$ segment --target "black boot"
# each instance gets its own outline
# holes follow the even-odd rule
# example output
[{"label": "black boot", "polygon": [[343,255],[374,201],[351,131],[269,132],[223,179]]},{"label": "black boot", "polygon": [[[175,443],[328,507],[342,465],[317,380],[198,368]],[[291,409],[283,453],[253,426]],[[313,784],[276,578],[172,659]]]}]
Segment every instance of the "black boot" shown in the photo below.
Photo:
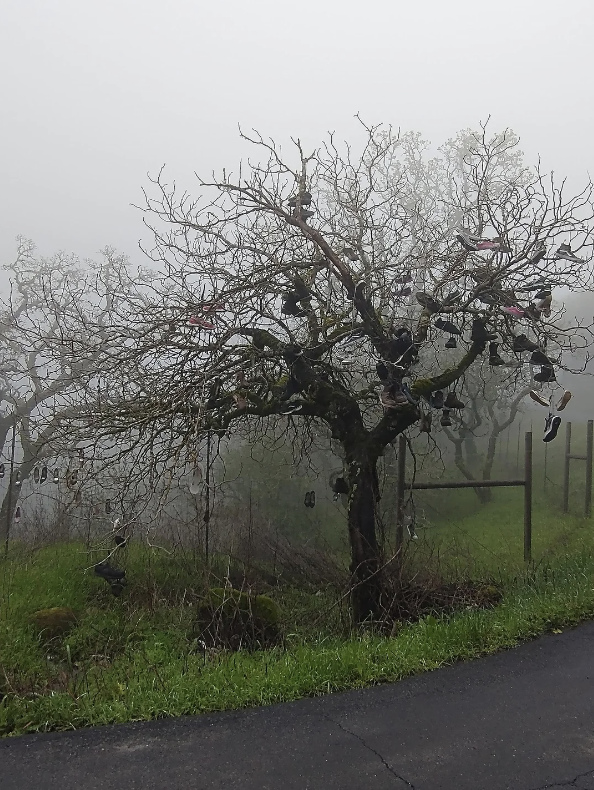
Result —
[{"label": "black boot", "polygon": [[444,406],[448,409],[461,409],[465,408],[465,404],[456,396],[454,392],[448,392],[448,393],[444,402]]},{"label": "black boot", "polygon": [[504,361],[499,355],[497,350],[499,345],[498,343],[489,343],[489,366],[499,366],[506,365]]},{"label": "black boot", "polygon": [[487,331],[484,321],[480,319],[474,319],[472,325],[471,340],[475,343],[484,343],[498,339],[497,338],[497,334]]},{"label": "black boot", "polygon": [[541,383],[551,383],[556,381],[556,378],[554,370],[552,366],[541,366],[541,371],[534,375],[534,380]]},{"label": "black boot", "polygon": [[452,425],[452,423],[449,414],[450,416],[449,410],[445,409],[443,409],[442,418],[441,416],[440,423],[442,427],[448,427]]},{"label": "black boot", "polygon": [[519,353],[525,351],[536,351],[539,349],[539,345],[529,340],[526,335],[522,334],[515,337],[513,343],[513,352]]}]

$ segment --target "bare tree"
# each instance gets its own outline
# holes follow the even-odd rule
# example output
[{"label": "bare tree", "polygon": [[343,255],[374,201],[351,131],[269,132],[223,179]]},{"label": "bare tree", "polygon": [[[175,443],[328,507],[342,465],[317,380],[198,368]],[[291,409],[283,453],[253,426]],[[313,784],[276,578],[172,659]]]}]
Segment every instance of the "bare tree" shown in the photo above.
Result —
[{"label": "bare tree", "polygon": [[[79,338],[84,339],[84,315],[80,310],[81,297],[88,285],[88,273],[95,265],[89,261],[80,261],[76,256],[59,253],[48,259],[36,257],[34,243],[19,237],[16,261],[2,267],[10,273],[11,292],[1,314],[0,379],[0,451],[4,460],[8,460],[12,426],[16,432],[16,473],[9,477],[0,508],[0,540],[6,540],[14,512],[19,503],[25,483],[39,464],[66,463],[67,469],[60,468],[60,479],[72,492],[73,504],[79,487],[71,482],[78,465],[77,437],[68,433],[67,426],[87,408],[86,396],[97,373],[97,361],[104,362],[109,343],[107,332],[101,325],[104,315],[99,308],[95,315],[94,336],[100,338],[103,344],[91,352],[85,344],[85,355],[75,356],[61,332],[61,324],[68,315],[77,321]],[[110,261],[110,252],[106,251],[106,266]],[[47,474],[53,482],[53,468]]]},{"label": "bare tree", "polygon": [[[441,405],[439,393],[454,385],[497,342],[524,361],[532,342],[556,365],[561,365],[561,352],[590,345],[591,329],[576,322],[560,326],[563,307],[547,292],[562,285],[581,291],[592,290],[591,248],[592,186],[567,199],[562,184],[523,164],[514,133],[463,132],[428,160],[420,137],[363,125],[366,138],[360,154],[331,135],[318,151],[307,155],[298,139],[290,156],[258,134],[241,136],[258,150],[263,159],[199,182],[198,199],[166,182],[163,169],[152,182],[143,209],[156,243],[147,254],[161,271],[143,288],[131,282],[108,308],[112,346],[119,332],[121,346],[103,358],[112,393],[87,413],[81,429],[116,438],[121,452],[131,452],[149,464],[179,465],[203,459],[204,436],[239,433],[272,447],[280,441],[292,441],[295,457],[307,456],[315,430],[326,431],[343,459],[348,496],[347,518],[352,560],[354,615],[358,621],[378,617],[383,607],[381,553],[377,532],[379,490],[376,465],[385,448],[420,419],[422,408]],[[93,354],[97,345],[76,342],[79,330],[75,318],[66,316],[60,326],[77,354]],[[453,324],[457,349],[444,350],[441,340]],[[535,292],[549,290],[532,304]]]},{"label": "bare tree", "polygon": [[[524,366],[522,378],[511,381],[502,378],[510,370],[506,366],[506,373],[500,374],[501,368],[496,368],[492,375],[472,375],[473,371],[468,371],[461,381],[460,396],[466,407],[454,420],[451,427],[444,427],[444,433],[454,447],[454,463],[466,480],[490,480],[500,437],[515,421],[532,387],[538,390],[541,385],[531,383]],[[477,488],[474,490],[479,500],[484,503],[491,501],[491,489]],[[479,451],[477,442],[486,438],[487,444],[485,451]]]}]

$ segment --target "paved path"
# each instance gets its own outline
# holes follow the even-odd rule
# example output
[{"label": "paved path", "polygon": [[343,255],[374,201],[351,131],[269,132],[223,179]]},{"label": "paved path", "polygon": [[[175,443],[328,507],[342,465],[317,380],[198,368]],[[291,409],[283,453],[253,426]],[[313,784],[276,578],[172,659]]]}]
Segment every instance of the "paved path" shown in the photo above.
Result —
[{"label": "paved path", "polygon": [[524,790],[572,788],[594,790],[594,621],[559,635],[552,634],[503,653],[379,687],[250,710],[33,736],[0,740],[0,789],[8,790],[298,790]]}]

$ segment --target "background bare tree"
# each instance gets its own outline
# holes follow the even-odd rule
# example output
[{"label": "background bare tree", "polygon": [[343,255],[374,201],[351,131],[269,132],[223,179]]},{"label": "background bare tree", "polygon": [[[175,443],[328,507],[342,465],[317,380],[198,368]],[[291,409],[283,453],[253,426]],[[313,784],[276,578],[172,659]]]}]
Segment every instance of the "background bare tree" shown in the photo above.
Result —
[{"label": "background bare tree", "polygon": [[[348,498],[347,514],[355,619],[379,617],[384,605],[380,545],[377,534],[378,460],[395,438],[420,420],[422,411],[441,404],[439,393],[456,384],[470,367],[497,353],[494,341],[521,360],[537,346],[555,366],[562,366],[562,352],[589,348],[591,327],[578,322],[559,324],[564,312],[554,289],[592,290],[592,184],[577,196],[565,197],[563,185],[524,165],[514,133],[463,132],[429,161],[419,136],[394,134],[391,129],[365,127],[366,142],[359,154],[330,136],[317,152],[306,154],[298,140],[288,158],[273,141],[242,135],[263,157],[208,181],[198,179],[200,194],[195,200],[166,181],[162,170],[152,182],[143,210],[156,242],[148,254],[158,270],[136,281],[120,278],[119,293],[108,296],[103,307],[77,300],[86,317],[81,337],[80,316],[61,313],[60,327],[75,361],[99,354],[109,389],[100,400],[89,397],[86,413],[67,427],[114,439],[114,452],[134,455],[136,468],[172,468],[204,462],[204,437],[240,434],[271,447],[289,441],[297,458],[307,457],[315,431],[326,434],[343,459]],[[457,348],[443,349],[444,320],[454,323]],[[95,336],[101,321],[109,321],[110,352]],[[555,294],[531,303],[534,293],[547,288]]]}]

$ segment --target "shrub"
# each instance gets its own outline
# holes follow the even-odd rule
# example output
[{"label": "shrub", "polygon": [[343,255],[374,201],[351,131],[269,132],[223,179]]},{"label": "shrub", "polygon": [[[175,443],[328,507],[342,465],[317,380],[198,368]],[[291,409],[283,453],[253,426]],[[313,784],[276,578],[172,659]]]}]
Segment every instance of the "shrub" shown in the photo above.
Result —
[{"label": "shrub", "polygon": [[281,615],[280,608],[272,599],[264,595],[254,595],[230,588],[212,588],[197,606],[196,626],[192,637],[201,641],[208,647],[223,647],[230,650],[249,649],[265,649],[278,644],[282,637],[280,623]]},{"label": "shrub", "polygon": [[74,611],[68,607],[54,607],[56,608],[43,609],[37,611],[29,617],[29,622],[35,627],[41,641],[48,642],[63,636],[68,633],[77,621],[77,617]]}]

